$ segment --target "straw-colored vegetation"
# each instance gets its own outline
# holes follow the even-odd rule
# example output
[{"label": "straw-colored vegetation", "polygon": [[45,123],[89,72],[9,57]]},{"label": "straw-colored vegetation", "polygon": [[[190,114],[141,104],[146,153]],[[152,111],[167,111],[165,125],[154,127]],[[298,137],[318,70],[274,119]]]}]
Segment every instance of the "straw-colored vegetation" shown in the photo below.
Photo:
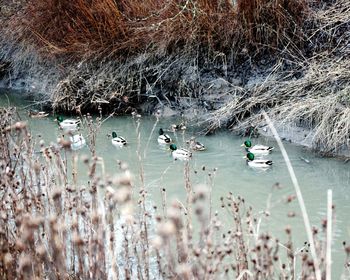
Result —
[{"label": "straw-colored vegetation", "polygon": [[[187,198],[184,203],[167,201],[166,185],[159,190],[162,198],[162,205],[155,205],[149,198],[143,180],[145,174],[139,174],[141,180],[138,184],[130,174],[127,164],[122,162],[117,165],[116,176],[105,175],[103,159],[97,156],[93,147],[95,137],[101,123],[88,117],[82,117],[88,128],[92,156],[81,159],[69,149],[70,143],[63,138],[59,139],[57,144],[49,146],[42,141],[36,143],[25,123],[15,121],[15,109],[0,109],[0,211],[0,279],[234,279],[290,279],[300,275],[302,279],[315,279],[314,265],[307,241],[302,249],[296,249],[292,242],[292,228],[286,227],[287,242],[283,243],[269,234],[260,231],[262,219],[269,212],[256,213],[243,198],[230,193],[221,198],[221,209],[212,209],[210,186],[193,186],[190,178],[189,165],[184,165],[184,185]],[[326,242],[324,238],[327,227],[326,219],[320,229],[313,228],[313,238],[321,274],[326,273]],[[88,176],[86,182],[82,183],[76,171],[78,163],[85,164]],[[345,254],[344,259],[347,264],[350,256],[350,248],[344,243]],[[140,128],[140,119],[135,115],[136,130]],[[34,152],[34,144],[40,144],[40,153]],[[296,198],[291,195],[285,202],[290,203]],[[224,210],[225,222],[219,218]]]},{"label": "straw-colored vegetation", "polygon": [[314,130],[313,144],[315,148],[325,152],[335,153],[343,149],[349,149],[350,129],[350,61],[347,57],[338,61],[325,55],[308,62],[304,65],[299,65],[303,78],[291,79],[278,74],[280,67],[274,69],[264,82],[244,92],[240,89],[240,95],[236,95],[231,102],[211,114],[209,120],[212,130],[225,124],[236,131],[251,125],[258,127],[266,124],[262,120],[262,109],[268,110],[281,125],[297,125]]},{"label": "straw-colored vegetation", "polygon": [[211,130],[226,125],[235,130],[240,130],[250,125],[258,127],[266,124],[261,122],[262,116],[262,110],[268,111],[281,126],[295,125],[308,128],[314,132],[313,147],[326,153],[332,154],[349,149],[350,129],[349,111],[350,107],[349,99],[350,89],[350,52],[349,48],[350,2],[341,0],[332,2],[325,8],[315,11],[309,24],[313,24],[310,29],[304,33],[306,43],[310,45],[306,54],[303,48],[297,50],[296,55],[287,60],[282,58],[256,82],[244,88],[234,88],[232,101],[210,115],[209,121]]},{"label": "straw-colored vegetation", "polygon": [[166,0],[162,1],[148,0],[141,3],[137,1],[115,1],[111,0],[95,1],[31,1],[23,6],[16,14],[5,21],[5,31],[2,35],[2,58],[11,62],[11,77],[17,77],[24,73],[37,77],[43,77],[35,88],[43,91],[42,82],[48,91],[48,98],[56,109],[69,111],[78,106],[82,109],[96,108],[98,103],[110,110],[116,109],[120,112],[127,111],[129,106],[137,107],[144,102],[157,102],[176,103],[178,97],[197,96],[200,92],[200,77],[189,83],[184,80],[186,71],[190,65],[195,66],[198,72],[217,70],[227,72],[234,62],[245,61],[253,55],[261,57],[285,46],[292,40],[297,43],[302,30],[300,24],[306,15],[306,0],[288,1],[236,1],[214,1],[202,0],[190,1]]},{"label": "straw-colored vegetation", "polygon": [[306,12],[306,0],[288,1],[239,1],[235,4],[231,1],[211,1],[205,0],[189,1],[180,1],[176,0],[164,1],[147,0],[142,2],[132,0],[124,1],[105,0],[99,1],[73,1],[63,0],[58,3],[53,0],[47,1],[32,1],[22,9],[20,16],[10,19],[9,26],[18,38],[18,42],[28,45],[35,45],[40,53],[47,59],[58,56],[79,61],[93,57],[115,59],[128,57],[132,54],[137,54],[155,51],[157,55],[170,54],[177,51],[194,52],[199,50],[208,52],[223,51],[235,52],[235,47],[250,47],[255,50],[260,51],[277,47],[296,36],[301,31],[300,27]]}]

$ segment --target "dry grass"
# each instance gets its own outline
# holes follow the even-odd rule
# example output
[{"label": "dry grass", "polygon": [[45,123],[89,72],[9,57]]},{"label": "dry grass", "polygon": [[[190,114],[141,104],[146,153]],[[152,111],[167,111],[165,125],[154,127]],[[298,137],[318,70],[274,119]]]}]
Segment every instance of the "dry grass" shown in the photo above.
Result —
[{"label": "dry grass", "polygon": [[[266,212],[256,213],[243,198],[230,193],[221,199],[221,211],[213,211],[211,216],[208,206],[210,202],[210,189],[206,186],[193,186],[188,171],[188,165],[184,165],[184,184],[187,196],[186,203],[177,202],[169,203],[166,198],[166,188],[161,189],[162,207],[150,203],[146,188],[134,182],[125,162],[119,164],[117,174],[111,177],[104,174],[103,160],[96,155],[81,160],[89,174],[86,184],[80,184],[68,174],[74,173],[75,162],[80,162],[78,156],[69,150],[69,143],[61,139],[58,144],[47,146],[42,140],[39,153],[33,153],[34,142],[25,123],[15,121],[14,111],[1,109],[0,144],[0,245],[0,279],[183,279],[248,279],[250,274],[256,279],[288,279],[299,275],[304,279],[315,279],[314,267],[310,256],[303,249],[294,249],[291,228],[286,228],[287,242],[283,244],[269,234],[260,232],[260,222]],[[322,273],[326,271],[326,245],[323,240],[326,230],[326,221],[321,230],[313,229],[315,249],[320,259],[320,268]],[[97,132],[100,121],[96,125],[90,124],[92,138]],[[223,221],[219,218],[222,210],[229,219]],[[136,129],[140,124],[140,119],[136,116]],[[350,249],[344,244],[348,259]],[[67,164],[72,159],[73,171]],[[141,165],[143,160],[139,152]]]},{"label": "dry grass", "polygon": [[294,47],[300,47],[303,43],[303,26],[308,12],[308,1],[289,1],[249,0],[243,1],[237,1],[237,16],[241,22],[239,25],[241,34],[250,46],[255,46],[254,50],[258,52],[266,50],[266,47],[270,49],[277,49],[292,44],[291,49]]},{"label": "dry grass", "polygon": [[348,141],[350,128],[349,109],[350,60],[346,59],[339,61],[335,61],[324,55],[323,60],[319,59],[312,61],[300,68],[300,72],[304,73],[303,77],[298,79],[292,79],[278,76],[279,68],[275,68],[273,72],[264,82],[236,97],[233,102],[213,113],[210,120],[213,129],[222,124],[227,124],[228,120],[232,128],[239,130],[250,125],[256,126],[265,125],[261,120],[261,109],[268,110],[275,120],[279,121],[281,125],[297,124],[314,130],[315,134],[313,141],[314,147],[325,152],[337,152],[349,145]]},{"label": "dry grass", "polygon": [[207,44],[216,39],[218,32],[217,27],[226,24],[225,18],[232,18],[233,8],[226,3],[214,3],[207,1],[186,2],[176,1],[158,1],[148,0],[140,4],[138,1],[121,1],[105,0],[97,2],[77,1],[60,1],[58,8],[56,1],[33,1],[24,9],[21,17],[12,19],[10,24],[14,29],[19,41],[28,44],[34,44],[44,57],[48,58],[56,56],[79,60],[100,57],[114,59],[150,51],[181,47],[190,42],[198,44],[202,41]]},{"label": "dry grass", "polygon": [[198,50],[229,52],[241,52],[240,48],[247,47],[255,51],[278,48],[299,36],[307,7],[306,1],[300,0],[291,2],[262,0],[238,1],[235,5],[230,1],[211,1],[205,0],[189,1],[168,0],[161,1],[149,0],[141,2],[132,0],[124,1],[105,0],[101,1],[59,1],[51,0],[47,1],[30,1],[19,16],[12,18],[8,25],[12,33],[17,37],[16,41],[25,45],[34,45],[39,52],[47,59],[53,56],[79,60],[99,57],[115,59],[145,52],[166,52]]},{"label": "dry grass", "polygon": [[326,10],[320,10],[314,16],[314,29],[310,29],[308,38],[309,44],[313,45],[311,57],[299,56],[291,60],[280,59],[269,72],[261,82],[232,93],[235,97],[232,102],[213,113],[208,119],[211,129],[227,125],[237,131],[250,125],[257,126],[263,125],[261,114],[262,110],[266,110],[277,121],[282,125],[297,125],[310,128],[314,131],[313,147],[326,153],[333,154],[348,148],[350,127],[349,110],[350,65],[348,44],[349,40],[349,32],[344,31],[349,26],[350,10],[350,5],[348,1],[337,1]]},{"label": "dry grass", "polygon": [[57,1],[49,1],[31,1],[27,4],[23,1],[21,10],[8,20],[4,21],[5,28],[2,37],[3,48],[1,55],[13,61],[12,68],[24,70],[27,65],[21,65],[25,60],[29,63],[33,55],[39,53],[42,60],[36,63],[47,63],[53,59],[59,58],[60,70],[64,67],[71,65],[73,61],[81,61],[99,58],[122,61],[134,54],[138,55],[147,52],[152,54],[158,61],[163,55],[188,53],[199,54],[204,60],[222,53],[226,56],[239,56],[243,48],[247,48],[251,53],[282,48],[292,40],[297,41],[301,28],[300,24],[305,16],[300,10],[306,11],[306,2],[302,0],[294,1],[292,5],[285,1],[238,1],[236,5],[229,1],[180,1],[176,0],[166,1],[147,0],[142,2],[136,1],[121,1],[105,0],[97,2],[79,1],[60,1],[57,7]]}]

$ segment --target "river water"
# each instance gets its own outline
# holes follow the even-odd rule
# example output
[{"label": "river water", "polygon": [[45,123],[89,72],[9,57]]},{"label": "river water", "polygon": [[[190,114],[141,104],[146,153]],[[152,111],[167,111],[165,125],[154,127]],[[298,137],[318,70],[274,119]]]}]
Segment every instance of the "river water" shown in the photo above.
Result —
[{"label": "river water", "polygon": [[[245,139],[237,136],[227,131],[218,132],[210,136],[199,136],[200,127],[188,122],[186,132],[167,132],[175,141],[178,146],[185,146],[184,141],[194,136],[207,147],[206,151],[194,152],[192,159],[189,163],[191,180],[194,185],[203,183],[212,185],[212,192],[213,210],[220,209],[220,197],[225,197],[229,192],[244,197],[248,205],[252,205],[256,213],[260,211],[268,210],[270,216],[262,218],[261,231],[269,231],[283,242],[287,238],[283,230],[287,225],[291,225],[295,246],[301,248],[307,239],[299,206],[297,199],[290,203],[286,203],[287,197],[295,194],[294,188],[281,153],[274,139],[261,137],[257,139],[252,139],[253,143],[274,146],[275,150],[267,158],[271,159],[274,164],[268,171],[258,171],[250,168],[243,158],[245,154],[242,144]],[[172,123],[179,121],[173,118],[160,119],[157,123],[155,116],[142,116],[139,120],[140,143],[138,140],[136,120],[130,116],[124,117],[113,117],[103,122],[97,137],[97,154],[103,157],[106,164],[106,172],[111,175],[118,171],[118,160],[127,162],[134,176],[135,185],[139,184],[140,165],[143,167],[145,176],[144,182],[149,194],[149,200],[160,206],[161,199],[160,188],[166,188],[168,200],[176,199],[185,202],[184,175],[184,162],[172,160],[170,151],[161,147],[157,142],[159,128],[168,129]],[[322,219],[326,217],[327,189],[333,190],[333,203],[335,207],[335,223],[333,227],[333,249],[332,254],[334,279],[338,279],[344,269],[345,254],[342,248],[342,241],[349,240],[350,230],[350,163],[346,163],[342,160],[330,158],[322,158],[305,148],[285,142],[284,144],[290,158],[300,185],[311,224],[320,227]],[[33,136],[37,139],[44,139],[46,143],[55,142],[61,133],[52,115],[42,119],[36,119],[28,118],[26,111],[31,103],[22,99],[21,93],[0,91],[0,106],[17,105],[23,119],[27,120]],[[127,139],[128,145],[120,149],[114,147],[111,143],[111,139],[106,136],[114,131]],[[85,147],[77,152],[81,155],[89,155],[89,149]],[[137,154],[138,142],[140,145],[139,152],[142,156],[141,164]],[[80,166],[81,173],[85,174],[84,166]],[[86,130],[82,129],[82,135],[86,134]],[[279,182],[279,187],[274,186]],[[266,209],[268,203],[270,207]]]}]

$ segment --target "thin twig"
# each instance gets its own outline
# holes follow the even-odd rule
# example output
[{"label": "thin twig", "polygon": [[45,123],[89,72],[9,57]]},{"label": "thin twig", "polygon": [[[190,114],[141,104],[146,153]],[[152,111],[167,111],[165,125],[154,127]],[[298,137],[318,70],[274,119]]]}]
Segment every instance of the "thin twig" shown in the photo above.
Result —
[{"label": "thin twig", "polygon": [[330,188],[327,193],[327,236],[326,255],[326,280],[331,280],[331,264],[332,260],[331,255],[332,233],[332,191]]},{"label": "thin twig", "polygon": [[311,254],[313,258],[314,262],[315,271],[316,279],[321,280],[321,273],[319,265],[319,262],[317,257],[316,250],[311,227],[309,219],[300,187],[289,158],[287,153],[281,140],[272,122],[266,113],[267,112],[263,112],[263,115],[276,140],[281,151],[289,172],[298,200],[301,210],[303,218],[306,231],[310,245]]},{"label": "thin twig", "polygon": [[243,270],[240,274],[236,279],[236,280],[240,280],[241,279],[246,275],[250,276],[248,277],[253,277],[253,275],[249,270],[245,269],[246,270]]}]

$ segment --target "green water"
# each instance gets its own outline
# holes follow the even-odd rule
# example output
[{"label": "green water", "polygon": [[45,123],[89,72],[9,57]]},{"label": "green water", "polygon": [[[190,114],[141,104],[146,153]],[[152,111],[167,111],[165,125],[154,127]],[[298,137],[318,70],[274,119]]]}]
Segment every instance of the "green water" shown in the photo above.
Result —
[{"label": "green water", "polygon": [[[270,231],[283,242],[286,238],[284,231],[285,226],[291,225],[295,246],[301,248],[306,238],[303,221],[297,199],[290,203],[285,203],[287,196],[295,194],[294,189],[281,153],[273,139],[261,137],[257,140],[253,139],[253,143],[257,142],[275,147],[273,153],[267,157],[275,162],[273,167],[266,171],[259,171],[249,168],[242,157],[246,154],[241,146],[244,139],[236,136],[229,132],[223,131],[210,136],[198,136],[197,140],[205,144],[208,150],[201,152],[194,152],[193,158],[190,162],[190,177],[194,185],[213,181],[212,195],[213,209],[218,209],[226,224],[230,223],[225,215],[220,209],[220,197],[232,192],[235,196],[239,195],[245,198],[248,205],[252,205],[256,213],[265,210],[269,197],[271,203],[270,216],[262,219],[262,231]],[[141,116],[139,129],[141,144],[140,152],[143,157],[142,162],[138,161],[137,150],[138,143],[137,134],[137,122],[131,117],[113,117],[104,122],[98,134],[97,143],[97,154],[105,159],[106,167],[106,172],[112,175],[118,171],[118,160],[127,162],[134,175],[134,181],[136,186],[140,185],[139,175],[140,165],[144,170],[145,178],[144,182],[149,194],[149,200],[153,203],[160,206],[161,199],[160,188],[166,188],[168,201],[175,199],[185,202],[184,175],[184,162],[173,160],[169,151],[164,149],[157,142],[158,128],[168,128],[176,119],[161,119],[155,127],[153,134],[150,133],[154,127],[156,120],[154,116]],[[332,254],[334,279],[338,279],[344,269],[345,255],[342,248],[342,241],[349,240],[350,228],[349,214],[350,206],[350,165],[339,159],[322,158],[300,146],[284,143],[299,182],[312,225],[320,226],[322,219],[326,217],[327,189],[333,189],[333,202],[336,206],[335,210],[336,222],[333,226],[333,249]],[[39,139],[38,134],[46,143],[55,142],[61,133],[53,116],[42,119],[28,119],[26,112],[28,101],[22,100],[20,95],[13,93],[8,94],[2,93],[0,97],[0,106],[15,105],[20,107],[19,111],[22,118],[27,120],[34,138]],[[167,132],[175,141],[178,146],[185,146],[184,141],[192,136],[197,136],[199,129],[195,124],[187,124],[188,129],[183,133],[178,133]],[[115,130],[120,135],[127,139],[129,145],[120,149],[114,147],[107,135]],[[86,147],[78,151],[79,155],[89,154],[89,149]],[[296,217],[288,217],[288,213],[292,211],[296,213]],[[282,188],[274,188],[273,185],[278,182]],[[303,161],[300,157],[308,159],[310,163]],[[85,170],[79,174],[86,174]],[[80,166],[81,171],[84,167]]]}]

